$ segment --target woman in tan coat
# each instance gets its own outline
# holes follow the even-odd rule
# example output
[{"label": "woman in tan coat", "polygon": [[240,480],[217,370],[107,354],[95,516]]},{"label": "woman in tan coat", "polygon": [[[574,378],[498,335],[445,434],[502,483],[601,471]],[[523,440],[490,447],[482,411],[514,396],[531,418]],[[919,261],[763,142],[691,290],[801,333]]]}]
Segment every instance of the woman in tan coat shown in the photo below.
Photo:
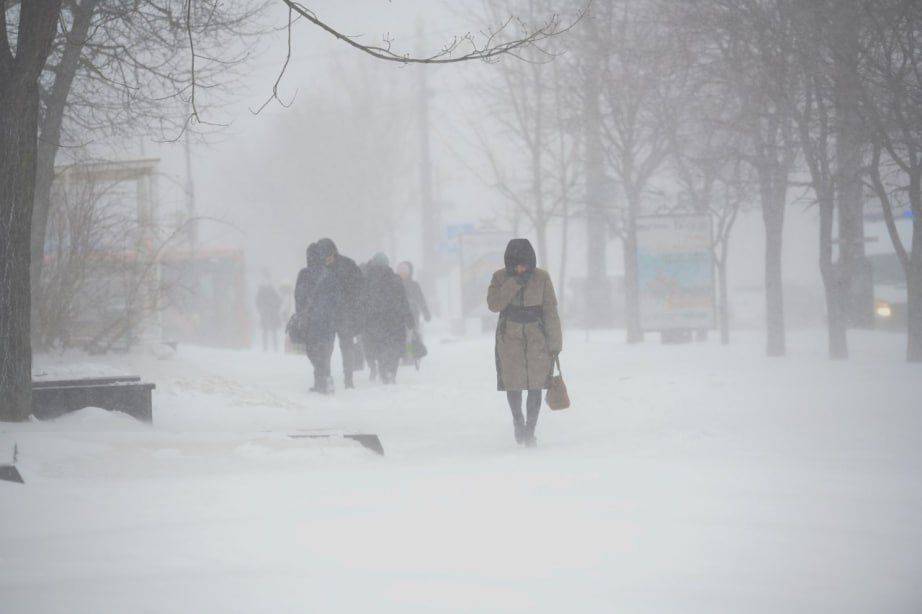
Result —
[{"label": "woman in tan coat", "polygon": [[[541,391],[547,387],[556,356],[562,350],[562,334],[555,292],[550,276],[546,271],[536,268],[536,258],[534,250],[527,239],[512,239],[507,246],[505,254],[505,268],[494,273],[488,292],[487,300],[489,309],[500,315],[497,327],[495,348],[498,390],[506,392],[513,418],[516,442],[531,447],[537,444],[534,435],[541,403]],[[527,390],[527,418],[522,418],[522,392]]]}]

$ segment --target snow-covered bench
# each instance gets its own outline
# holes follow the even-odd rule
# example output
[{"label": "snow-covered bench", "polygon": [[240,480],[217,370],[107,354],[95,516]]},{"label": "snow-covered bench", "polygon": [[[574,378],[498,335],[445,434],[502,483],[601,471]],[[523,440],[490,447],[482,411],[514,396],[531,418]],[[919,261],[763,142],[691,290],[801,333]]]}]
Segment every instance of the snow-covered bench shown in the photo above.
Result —
[{"label": "snow-covered bench", "polygon": [[143,383],[138,375],[117,377],[73,379],[74,380],[33,381],[32,387],[33,405],[33,415],[40,420],[51,419],[88,407],[94,407],[126,413],[141,421],[152,422],[152,406],[151,393],[156,385],[149,383]]}]

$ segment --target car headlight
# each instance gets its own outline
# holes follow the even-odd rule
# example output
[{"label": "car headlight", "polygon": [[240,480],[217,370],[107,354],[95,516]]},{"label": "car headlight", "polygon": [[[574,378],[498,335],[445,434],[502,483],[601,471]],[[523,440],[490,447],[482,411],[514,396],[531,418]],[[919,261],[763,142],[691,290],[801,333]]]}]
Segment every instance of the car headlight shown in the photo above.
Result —
[{"label": "car headlight", "polygon": [[878,317],[883,318],[887,318],[891,317],[892,313],[892,309],[889,303],[882,301],[878,301],[875,308],[875,312]]}]

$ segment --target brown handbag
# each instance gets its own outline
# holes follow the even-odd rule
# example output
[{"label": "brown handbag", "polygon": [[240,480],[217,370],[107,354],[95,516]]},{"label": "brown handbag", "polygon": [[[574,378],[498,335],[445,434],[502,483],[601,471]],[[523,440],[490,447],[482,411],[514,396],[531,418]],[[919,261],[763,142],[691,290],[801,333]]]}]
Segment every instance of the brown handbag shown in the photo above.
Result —
[{"label": "brown handbag", "polygon": [[557,372],[556,376],[554,373],[554,368],[553,364],[549,377],[547,390],[545,399],[548,406],[551,410],[563,410],[570,407],[570,401],[566,385],[563,379],[560,364],[559,357],[555,357],[555,361]]}]

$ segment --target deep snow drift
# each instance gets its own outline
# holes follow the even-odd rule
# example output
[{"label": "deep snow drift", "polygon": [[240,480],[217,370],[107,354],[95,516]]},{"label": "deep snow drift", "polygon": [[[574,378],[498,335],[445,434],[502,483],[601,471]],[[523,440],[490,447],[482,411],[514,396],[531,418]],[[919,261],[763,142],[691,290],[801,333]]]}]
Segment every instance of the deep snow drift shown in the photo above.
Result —
[{"label": "deep snow drift", "polygon": [[[395,388],[369,384],[366,373],[357,375],[359,389],[323,399],[309,394],[308,362],[305,357],[182,347],[174,358],[39,356],[35,372],[59,375],[135,372],[156,383],[154,427],[92,408],[50,423],[0,426],[0,463],[18,443],[25,486],[0,482],[0,612],[759,612],[914,613],[922,608],[922,405],[919,395],[922,369],[902,363],[902,337],[873,333],[853,333],[853,360],[836,364],[825,359],[821,332],[794,333],[788,359],[762,358],[760,335],[740,334],[729,349],[715,344],[626,347],[620,334],[569,331],[562,362],[575,407],[563,413],[542,412],[537,451],[516,448],[503,395],[496,392],[491,339],[448,342],[433,333],[423,371],[402,368]],[[382,459],[346,441],[294,440],[287,435],[306,430],[379,433],[388,455]]]}]

